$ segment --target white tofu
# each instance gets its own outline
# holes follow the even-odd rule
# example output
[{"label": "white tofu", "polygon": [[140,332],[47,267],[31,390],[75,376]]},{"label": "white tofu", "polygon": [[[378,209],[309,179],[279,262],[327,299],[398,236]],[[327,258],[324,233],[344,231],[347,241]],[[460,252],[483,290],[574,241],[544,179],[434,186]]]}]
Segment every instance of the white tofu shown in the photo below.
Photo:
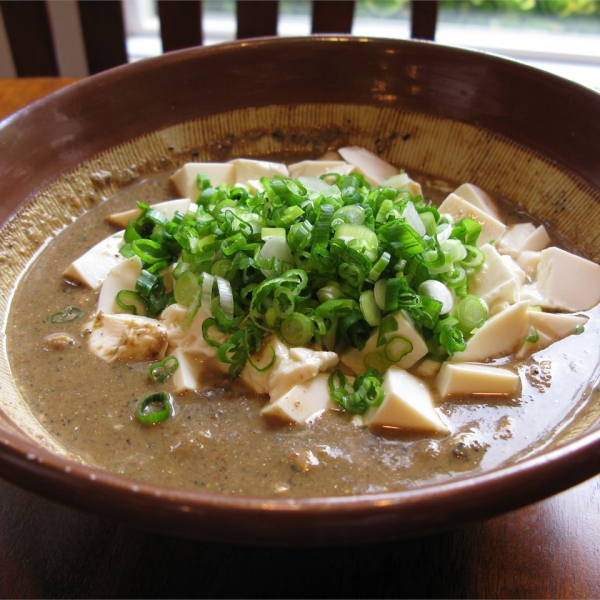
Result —
[{"label": "white tofu", "polygon": [[465,218],[469,218],[481,224],[482,230],[477,242],[477,246],[482,247],[484,244],[497,242],[504,234],[506,227],[503,223],[486,212],[478,208],[472,204],[454,193],[451,193],[442,203],[439,208],[439,212],[449,214],[456,221]]},{"label": "white tofu", "polygon": [[359,172],[362,173],[370,184],[380,186],[386,180],[399,173],[397,168],[384,161],[373,153],[363,148],[354,146],[337,149],[339,153],[346,162],[354,165]]},{"label": "white tofu", "polygon": [[207,175],[212,186],[216,186],[223,183],[231,185],[235,184],[235,171],[234,166],[230,163],[217,163],[204,162],[200,163],[187,163],[171,176],[171,180],[180,195],[191,199],[192,202],[196,202],[200,193],[197,184],[197,176],[203,173]]},{"label": "white tofu", "polygon": [[63,277],[97,291],[110,271],[118,264],[126,259],[118,252],[123,244],[123,232],[119,232],[103,240],[94,246],[83,255],[72,263],[63,273]]},{"label": "white tofu", "polygon": [[289,171],[285,164],[266,161],[247,159],[235,159],[230,162],[234,169],[233,177],[235,183],[246,185],[253,191],[262,191],[262,186],[259,180],[263,177],[272,178],[277,175],[285,177],[289,177]]},{"label": "white tofu", "polygon": [[517,374],[507,369],[488,365],[465,363],[457,364],[446,362],[441,368],[437,378],[437,387],[443,399],[449,396],[478,394],[485,395],[507,395],[515,393],[520,381]]},{"label": "white tofu", "polygon": [[425,359],[419,364],[414,368],[413,372],[420,377],[432,377],[438,373],[443,363],[433,359]]},{"label": "white tofu", "polygon": [[[485,256],[485,262],[469,279],[468,292],[484,300],[490,309],[495,303],[505,301],[512,305],[519,300],[520,289],[525,279],[525,274],[513,260],[514,265],[507,263],[506,258],[512,261],[512,257],[502,257],[493,245],[485,244],[480,248]],[[517,268],[523,276],[518,273]]]},{"label": "white tofu", "polygon": [[422,196],[422,189],[420,183],[417,182],[411,179],[407,173],[403,172],[404,173],[399,173],[385,180],[382,184],[384,186],[388,186],[400,191],[408,191],[413,196]]},{"label": "white tofu", "polygon": [[451,362],[482,362],[488,359],[501,357],[510,355],[520,343],[525,334],[528,318],[529,301],[523,301],[515,304],[490,318],[475,333],[468,341],[465,351],[455,353],[451,358]]},{"label": "white tofu", "polygon": [[325,351],[317,351],[304,348],[289,348],[275,336],[271,336],[259,354],[253,357],[253,362],[261,368],[271,363],[274,350],[275,353],[275,363],[268,369],[262,372],[256,369],[248,362],[241,373],[241,381],[256,393],[267,393],[273,398],[278,398],[295,386],[316,377],[317,373],[329,371],[338,363],[337,353]]},{"label": "white tofu", "polygon": [[89,337],[89,346],[91,351],[100,358],[108,362],[121,361],[135,361],[158,360],[163,359],[168,344],[167,333],[157,320],[141,316],[125,314],[107,314],[99,313],[92,325]]},{"label": "white tofu", "polygon": [[110,270],[102,285],[99,296],[97,308],[98,311],[107,314],[121,313],[126,312],[116,303],[116,297],[119,292],[123,290],[136,291],[136,283],[142,271],[142,260],[137,256],[133,256],[120,262]]},{"label": "white tofu", "polygon": [[476,207],[492,216],[495,220],[500,220],[499,212],[496,204],[493,198],[482,189],[470,183],[464,183],[457,188],[453,193],[462,198]]},{"label": "white tofu", "polygon": [[[190,198],[186,198],[176,199],[158,203],[151,206],[151,208],[161,213],[169,219],[173,218],[174,214],[178,211],[185,214],[190,206],[191,202]],[[136,219],[141,214],[141,210],[137,207],[130,210],[112,214],[107,217],[106,221],[115,226],[125,228],[129,222]]]},{"label": "white tofu", "polygon": [[551,247],[541,251],[534,285],[525,287],[522,292],[522,297],[530,299],[533,306],[537,304],[543,308],[573,312],[588,310],[592,308],[600,302],[600,265],[555,247]]},{"label": "white tofu", "polygon": [[[201,309],[199,309],[189,327],[184,330],[182,324],[187,313],[187,307],[179,304],[172,304],[163,311],[160,317],[161,324],[166,329],[170,348],[179,348],[190,355],[198,355],[207,358],[216,358],[217,349],[207,343],[204,339],[202,329],[203,322],[209,315]],[[211,336],[221,343],[226,340],[226,335],[221,333],[215,328],[211,329]],[[228,369],[228,365],[216,361],[215,364],[221,365],[224,372]]]},{"label": "white tofu", "polygon": [[530,310],[528,313],[528,321],[524,337],[537,332],[538,338],[535,342],[524,342],[520,349],[516,353],[517,358],[524,358],[532,353],[548,347],[555,342],[571,335],[577,333],[577,328],[585,326],[589,319],[586,315],[551,313]]},{"label": "white tofu", "polygon": [[[382,371],[392,363],[384,355],[385,343],[378,347],[379,327],[377,327],[370,336],[362,350],[351,348],[340,354],[340,361],[356,374],[360,374],[366,371],[369,366],[376,366]],[[386,344],[396,337],[402,337],[412,344],[412,350],[394,364],[403,369],[409,369],[428,353],[428,349],[421,335],[415,328],[412,320],[408,314],[403,311],[398,311],[393,314],[398,326],[398,330],[388,333],[385,337]]]},{"label": "white tofu", "polygon": [[538,265],[541,257],[541,253],[534,251],[522,251],[517,258],[517,264],[521,267],[528,277],[532,279],[536,277]]},{"label": "white tofu", "polygon": [[548,247],[551,241],[543,225],[536,228],[532,223],[520,223],[510,226],[496,245],[497,248],[500,253],[509,255],[516,259],[525,251],[534,252],[538,252]]},{"label": "white tofu", "polygon": [[343,161],[306,160],[292,164],[288,166],[289,176],[295,179],[302,177],[313,177],[317,178],[329,173],[335,173],[341,175],[347,175],[354,171],[355,166]]},{"label": "white tofu", "polygon": [[367,424],[372,428],[376,427],[395,428],[420,432],[449,433],[449,427],[435,408],[429,388],[417,377],[398,367],[390,367],[384,376],[382,385],[385,395],[383,402],[378,408],[368,410],[364,417]]},{"label": "white tofu", "polygon": [[275,418],[290,423],[305,423],[326,410],[332,410],[336,408],[335,403],[331,400],[328,385],[328,374],[318,373],[315,377],[293,387],[282,395],[270,401],[261,411],[262,416]]},{"label": "white tofu", "polygon": [[190,354],[182,348],[178,347],[169,354],[178,360],[179,365],[173,374],[171,378],[174,393],[177,394],[200,389],[201,385],[201,376],[203,364],[197,355]]}]

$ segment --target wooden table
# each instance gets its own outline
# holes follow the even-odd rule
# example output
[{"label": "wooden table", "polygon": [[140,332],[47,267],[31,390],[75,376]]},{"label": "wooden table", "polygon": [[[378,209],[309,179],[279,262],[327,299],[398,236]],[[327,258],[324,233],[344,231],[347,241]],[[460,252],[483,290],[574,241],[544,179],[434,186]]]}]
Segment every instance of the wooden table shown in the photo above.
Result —
[{"label": "wooden table", "polygon": [[[134,530],[123,525],[55,504],[0,480],[0,598],[112,597],[324,597],[523,598],[600,598],[600,478],[595,478],[558,496],[509,514],[451,532],[401,542],[336,549],[271,549],[236,547],[186,541]],[[0,80],[0,117],[37,98],[73,81],[68,79],[31,79],[27,80]]]}]

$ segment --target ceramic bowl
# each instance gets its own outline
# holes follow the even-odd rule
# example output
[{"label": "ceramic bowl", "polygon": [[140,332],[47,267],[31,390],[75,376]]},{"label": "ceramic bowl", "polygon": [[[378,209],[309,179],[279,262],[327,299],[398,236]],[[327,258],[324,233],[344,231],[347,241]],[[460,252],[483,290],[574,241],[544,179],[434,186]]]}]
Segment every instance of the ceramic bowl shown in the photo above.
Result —
[{"label": "ceramic bowl", "polygon": [[[10,291],[41,244],[76,216],[145,174],[171,169],[178,159],[194,156],[209,160],[287,153],[312,156],[344,144],[361,145],[408,170],[459,183],[469,180],[546,223],[583,255],[597,261],[600,257],[600,167],[600,96],[594,91],[518,63],[485,54],[420,42],[338,37],[264,39],[182,51],[120,67],[89,78],[34,103],[5,120],[0,127],[0,196],[2,287],[0,313],[5,321],[10,301]],[[431,532],[499,514],[559,492],[600,472],[600,409],[591,402],[540,450],[508,466],[394,493],[291,500],[216,495],[141,484],[86,465],[48,438],[24,405],[10,374],[10,359],[3,344],[0,356],[0,475],[48,498],[148,529],[205,540],[271,544],[336,544],[393,539]]]}]

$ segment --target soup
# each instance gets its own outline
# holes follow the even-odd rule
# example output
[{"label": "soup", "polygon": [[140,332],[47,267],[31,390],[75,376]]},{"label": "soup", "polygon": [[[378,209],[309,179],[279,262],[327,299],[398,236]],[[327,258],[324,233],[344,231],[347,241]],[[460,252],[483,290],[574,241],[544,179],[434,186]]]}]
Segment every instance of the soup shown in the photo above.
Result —
[{"label": "soup", "polygon": [[[396,490],[494,468],[537,451],[551,441],[593,398],[592,384],[598,359],[599,308],[590,309],[583,336],[569,336],[547,348],[518,360],[511,356],[489,360],[487,364],[518,374],[519,387],[516,393],[455,396],[436,400],[436,409],[451,431],[423,433],[398,429],[381,431],[355,425],[356,416],[340,410],[328,410],[303,424],[289,424],[263,418],[261,411],[268,399],[216,369],[204,372],[202,387],[174,396],[172,417],[151,427],[138,422],[135,416],[140,399],[158,390],[156,383],[148,378],[149,361],[105,362],[89,350],[89,327],[83,327],[96,312],[98,293],[62,280],[60,275],[79,256],[115,231],[105,220],[110,214],[133,207],[136,200],[151,204],[175,197],[168,175],[156,175],[130,187],[78,219],[45,247],[22,278],[13,300],[8,330],[8,348],[15,379],[35,415],[49,433],[87,462],[142,482],[221,493],[284,497],[344,495]],[[56,323],[49,317],[65,314],[65,307],[76,307],[82,312],[80,319]],[[425,197],[439,201],[446,195],[434,186],[425,186]],[[435,373],[420,372],[431,389],[436,389]],[[517,222],[523,217],[504,210],[506,222]],[[597,343],[582,343],[583,338]]]}]

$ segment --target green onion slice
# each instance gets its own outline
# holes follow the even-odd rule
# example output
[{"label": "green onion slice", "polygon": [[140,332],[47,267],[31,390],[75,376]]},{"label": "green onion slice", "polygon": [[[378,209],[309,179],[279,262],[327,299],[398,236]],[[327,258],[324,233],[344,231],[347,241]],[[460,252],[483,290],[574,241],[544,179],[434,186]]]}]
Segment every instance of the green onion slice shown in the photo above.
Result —
[{"label": "green onion slice", "polygon": [[171,395],[163,391],[150,393],[138,403],[135,414],[139,422],[145,425],[150,425],[160,423],[168,419],[173,414],[172,399]]},{"label": "green onion slice", "polygon": [[167,356],[162,361],[154,363],[149,366],[148,373],[148,377],[161,383],[163,383],[179,368],[179,362],[175,356]]},{"label": "green onion slice", "polygon": [[56,325],[67,324],[77,320],[83,315],[83,311],[79,308],[75,306],[68,306],[62,311],[57,312],[50,316],[49,319],[50,323]]}]

